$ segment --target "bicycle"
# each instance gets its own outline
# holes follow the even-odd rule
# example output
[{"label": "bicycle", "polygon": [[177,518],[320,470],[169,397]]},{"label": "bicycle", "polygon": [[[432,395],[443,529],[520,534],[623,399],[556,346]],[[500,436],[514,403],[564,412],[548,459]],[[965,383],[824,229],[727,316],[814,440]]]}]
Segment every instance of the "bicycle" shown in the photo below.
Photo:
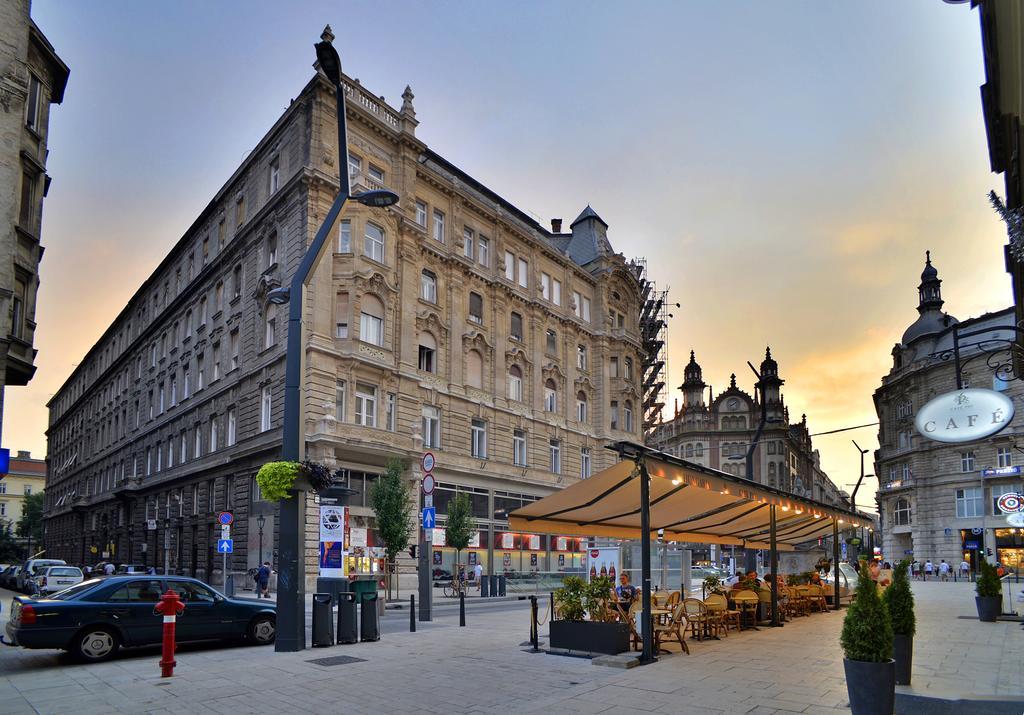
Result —
[{"label": "bicycle", "polygon": [[453,576],[452,580],[445,584],[443,588],[443,595],[447,598],[453,598],[458,596],[462,593],[466,593],[468,590],[468,582],[465,577],[456,575],[458,576]]}]

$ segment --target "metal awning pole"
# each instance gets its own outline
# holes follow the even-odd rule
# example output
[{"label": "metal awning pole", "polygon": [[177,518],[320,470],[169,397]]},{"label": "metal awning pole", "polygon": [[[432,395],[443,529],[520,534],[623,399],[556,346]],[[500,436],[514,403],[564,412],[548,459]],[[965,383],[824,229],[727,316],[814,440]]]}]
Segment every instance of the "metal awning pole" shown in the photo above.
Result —
[{"label": "metal awning pole", "polygon": [[781,624],[778,614],[778,562],[777,539],[777,528],[776,505],[772,504],[770,507],[770,568],[771,590],[770,604],[771,610],[771,623],[772,627],[779,627]]},{"label": "metal awning pole", "polygon": [[833,552],[834,574],[834,610],[839,610],[840,606],[840,585],[839,580],[840,576],[839,559],[839,555],[840,551],[838,523],[837,517],[833,516]]},{"label": "metal awning pole", "polygon": [[642,652],[640,660],[641,665],[655,662],[653,651],[653,623],[651,615],[651,559],[649,474],[644,462],[641,457],[637,462],[640,476],[641,525],[642,605]]}]

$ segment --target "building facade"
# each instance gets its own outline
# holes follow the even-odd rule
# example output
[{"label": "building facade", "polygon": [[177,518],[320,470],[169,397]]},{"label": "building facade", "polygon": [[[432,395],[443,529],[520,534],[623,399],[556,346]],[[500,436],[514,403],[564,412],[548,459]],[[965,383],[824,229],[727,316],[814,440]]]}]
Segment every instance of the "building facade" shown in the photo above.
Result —
[{"label": "building facade", "polygon": [[39,283],[38,268],[43,252],[40,233],[43,201],[51,182],[46,169],[49,136],[48,129],[51,104],[62,103],[69,71],[52,46],[30,17],[31,0],[13,0],[0,6],[0,136],[0,267],[0,421],[2,425],[5,386],[25,386],[35,373],[34,333],[36,326],[36,297]]},{"label": "building facade", "polygon": [[[577,541],[508,533],[504,513],[613,463],[605,442],[639,437],[639,294],[636,268],[610,248],[607,224],[588,206],[564,232],[560,219],[545,227],[419,141],[412,93],[407,87],[399,110],[347,78],[349,150],[338,152],[333,88],[320,74],[311,80],[130,301],[50,402],[47,543],[51,554],[86,562],[94,545],[120,561],[136,561],[219,580],[217,512],[233,511],[235,549],[228,568],[241,571],[274,554],[276,505],[260,500],[254,474],[263,463],[280,458],[287,311],[267,302],[267,292],[288,282],[338,190],[338,172],[349,171],[354,192],[386,186],[400,194],[400,204],[382,211],[348,202],[306,295],[304,405],[307,458],[343,471],[344,483],[358,492],[350,500],[354,552],[370,556],[376,543],[368,490],[391,456],[409,460],[411,481],[426,450],[436,456],[434,504],[443,525],[446,504],[456,491],[468,492],[481,532],[469,560],[490,570],[554,570],[580,560]],[[307,583],[315,576],[317,559],[316,506],[307,499]],[[437,544],[432,558],[439,569],[451,560],[447,548]],[[361,571],[371,567],[360,558],[349,565]]]},{"label": "building facade", "polygon": [[703,380],[701,367],[692,352],[684,373],[682,409],[677,404],[672,419],[657,426],[648,442],[651,446],[681,458],[738,476],[746,476],[746,454],[761,418],[761,405],[757,392],[764,396],[767,420],[753,455],[753,479],[760,483],[831,504],[845,504],[848,500],[821,468],[819,453],[813,447],[805,415],[796,423],[791,423],[781,390],[784,381],[779,376],[778,365],[768,349],[760,367],[761,378],[754,396],[739,388],[733,374],[728,388],[716,395]]},{"label": "building facade", "polygon": [[1024,491],[1021,467],[1024,457],[1016,442],[1021,430],[1019,413],[1004,430],[988,438],[964,444],[951,444],[928,440],[916,431],[914,422],[917,411],[934,397],[957,389],[953,352],[954,332],[987,331],[960,341],[963,386],[1001,390],[1020,410],[1024,387],[1013,375],[1008,347],[1015,338],[1013,307],[961,322],[942,311],[941,281],[928,256],[919,287],[919,316],[893,348],[893,366],[873,396],[879,420],[879,448],[875,455],[875,472],[880,482],[876,495],[882,527],[884,555],[890,559],[910,557],[923,561],[958,563],[965,558],[977,569],[975,547],[992,562],[1024,566],[1024,531],[1010,527],[995,502],[1002,493]]},{"label": "building facade", "polygon": [[18,451],[16,456],[10,458],[9,472],[0,479],[0,523],[6,523],[15,531],[23,513],[24,498],[29,495],[41,493],[44,489],[46,477],[46,463],[44,459],[32,459],[30,451]]}]

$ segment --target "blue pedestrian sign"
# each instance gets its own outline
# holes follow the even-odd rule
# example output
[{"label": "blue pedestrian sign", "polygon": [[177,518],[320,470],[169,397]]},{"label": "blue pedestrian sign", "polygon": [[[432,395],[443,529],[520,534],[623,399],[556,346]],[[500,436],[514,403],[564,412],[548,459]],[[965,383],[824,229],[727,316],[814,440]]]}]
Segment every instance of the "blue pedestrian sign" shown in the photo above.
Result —
[{"label": "blue pedestrian sign", "polygon": [[423,509],[422,516],[422,527],[425,529],[431,529],[435,527],[436,521],[436,512],[434,507],[428,507]]},{"label": "blue pedestrian sign", "polygon": [[233,539],[219,539],[217,547],[218,552],[224,554],[233,553]]}]

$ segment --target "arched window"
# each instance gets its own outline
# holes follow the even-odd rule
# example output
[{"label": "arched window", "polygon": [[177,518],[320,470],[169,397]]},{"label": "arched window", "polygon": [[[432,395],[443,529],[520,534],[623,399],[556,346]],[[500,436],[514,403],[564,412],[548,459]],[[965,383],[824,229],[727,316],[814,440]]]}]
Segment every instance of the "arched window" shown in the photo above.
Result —
[{"label": "arched window", "polygon": [[588,416],[588,409],[587,396],[584,391],[579,391],[577,395],[577,420],[580,422],[587,422]]},{"label": "arched window", "polygon": [[508,399],[522,402],[523,396],[523,375],[521,369],[515,365],[511,365],[508,370]]},{"label": "arched window", "polygon": [[549,379],[545,381],[544,390],[544,410],[550,412],[557,412],[557,387],[553,379]]},{"label": "arched window", "polygon": [[631,400],[625,401],[623,414],[624,420],[624,430],[627,432],[633,432],[633,409]]},{"label": "arched window", "polygon": [[482,389],[483,385],[483,374],[484,368],[483,359],[480,353],[476,350],[470,350],[467,354],[467,384],[472,387]]},{"label": "arched window", "polygon": [[423,270],[421,274],[421,286],[420,297],[425,300],[431,303],[437,303],[437,282],[435,274],[428,270]]},{"label": "arched window", "polygon": [[703,455],[703,447],[702,443],[696,443],[695,446],[695,456],[698,457],[702,457]]},{"label": "arched window", "polygon": [[893,519],[894,525],[901,526],[910,525],[912,522],[910,505],[908,500],[904,498],[898,498],[894,507]]},{"label": "arched window", "polygon": [[437,358],[436,360],[437,348],[436,341],[432,334],[428,332],[422,332],[419,338],[419,343],[418,366],[420,370],[432,373],[436,372],[437,368]]},{"label": "arched window", "polygon": [[362,297],[360,323],[360,339],[365,342],[380,346],[384,345],[384,305],[378,297],[372,294],[367,294]]}]

